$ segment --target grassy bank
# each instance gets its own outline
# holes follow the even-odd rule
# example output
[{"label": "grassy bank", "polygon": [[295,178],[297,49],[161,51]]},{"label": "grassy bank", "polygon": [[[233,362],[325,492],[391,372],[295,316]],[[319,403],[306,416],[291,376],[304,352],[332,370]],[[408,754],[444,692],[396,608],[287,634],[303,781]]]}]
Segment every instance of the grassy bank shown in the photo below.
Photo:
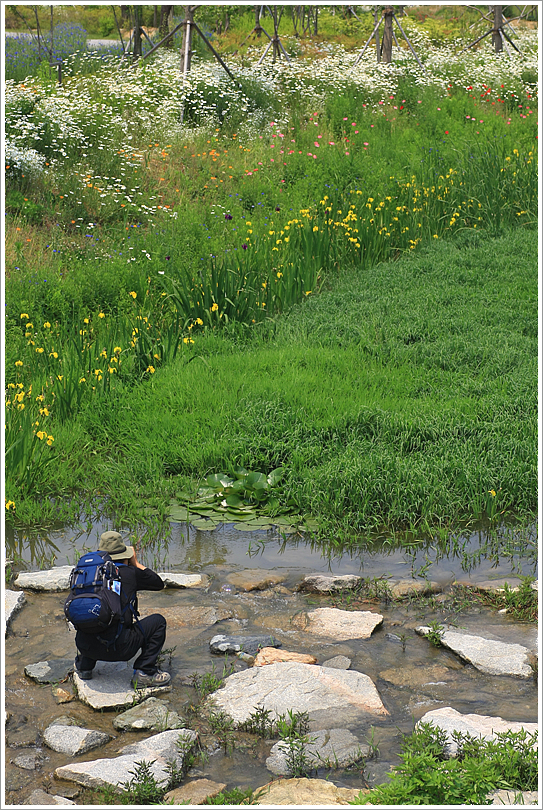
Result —
[{"label": "grassy bank", "polygon": [[407,52],[396,52],[394,66],[375,66],[371,53],[358,64],[344,48],[308,42],[293,65],[257,65],[258,53],[231,59],[238,79],[226,82],[220,67],[196,60],[187,83],[180,86],[177,54],[163,53],[130,69],[101,65],[90,73],[66,63],[62,87],[45,71],[33,79],[6,85],[6,512],[18,524],[45,522],[103,505],[120,520],[132,522],[151,508],[164,516],[169,502],[208,473],[233,473],[236,466],[263,473],[282,467],[281,498],[337,530],[416,529],[512,514],[530,517],[535,509],[536,272],[537,218],[535,38],[525,33],[526,58],[511,60],[434,44],[422,27],[411,32],[424,55],[425,73]]},{"label": "grassy bank", "polygon": [[110,508],[127,519],[145,505],[166,509],[169,497],[211,471],[231,472],[237,465],[266,472],[282,466],[286,473],[285,495],[296,499],[302,511],[341,527],[362,531],[389,526],[419,528],[514,512],[528,515],[536,509],[537,234],[516,230],[496,240],[480,233],[461,236],[451,243],[434,244],[419,254],[364,270],[348,268],[331,290],[309,299],[246,340],[223,334],[201,335],[171,366],[157,371],[145,384],[91,404],[55,431],[54,494],[83,491],[107,494]]}]

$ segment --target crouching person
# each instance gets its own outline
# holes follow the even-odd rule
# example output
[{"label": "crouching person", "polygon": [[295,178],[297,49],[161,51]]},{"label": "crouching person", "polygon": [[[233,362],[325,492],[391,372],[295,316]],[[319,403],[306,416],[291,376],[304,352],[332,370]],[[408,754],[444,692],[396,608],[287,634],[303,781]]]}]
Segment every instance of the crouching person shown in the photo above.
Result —
[{"label": "crouching person", "polygon": [[124,608],[122,622],[117,622],[98,634],[77,630],[75,641],[78,653],[74,663],[75,672],[84,680],[91,680],[96,661],[128,661],[140,650],[139,656],[134,660],[133,687],[163,686],[168,684],[171,676],[157,667],[157,659],[164,645],[166,633],[166,619],[158,613],[141,619],[137,619],[137,590],[159,591],[165,587],[159,575],[137,561],[134,548],[125,544],[118,532],[109,531],[101,534],[99,552],[106,552],[117,567],[121,585],[121,604]]}]

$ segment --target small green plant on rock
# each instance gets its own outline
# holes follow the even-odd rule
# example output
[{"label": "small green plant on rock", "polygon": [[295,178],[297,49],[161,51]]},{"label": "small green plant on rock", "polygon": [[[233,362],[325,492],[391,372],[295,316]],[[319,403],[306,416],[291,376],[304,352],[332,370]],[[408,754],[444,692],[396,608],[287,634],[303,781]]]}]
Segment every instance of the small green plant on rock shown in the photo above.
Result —
[{"label": "small green plant on rock", "polygon": [[443,626],[436,621],[432,621],[429,626],[429,631],[426,636],[432,645],[436,647],[442,647],[442,638],[444,630]]}]

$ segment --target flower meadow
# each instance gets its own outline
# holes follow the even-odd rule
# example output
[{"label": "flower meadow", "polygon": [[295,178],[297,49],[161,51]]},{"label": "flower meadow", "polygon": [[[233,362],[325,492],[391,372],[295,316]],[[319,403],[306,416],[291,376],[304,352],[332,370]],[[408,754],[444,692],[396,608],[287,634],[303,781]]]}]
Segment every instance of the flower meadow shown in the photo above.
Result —
[{"label": "flower meadow", "polygon": [[357,52],[323,42],[295,43],[300,55],[290,63],[259,61],[264,46],[227,59],[236,78],[233,82],[216,62],[197,57],[184,81],[177,51],[163,50],[133,66],[113,53],[62,52],[62,85],[52,71],[5,81],[6,211],[6,510],[13,516],[20,501],[51,491],[51,469],[61,461],[54,433],[94,404],[157,380],[157,371],[175,363],[188,364],[199,357],[199,346],[210,334],[223,333],[240,342],[304,301],[337,284],[352,268],[369,274],[379,262],[399,259],[437,241],[451,239],[463,232],[485,232],[497,238],[507,228],[535,229],[537,221],[537,32],[523,31],[518,40],[523,56],[494,55],[489,46],[460,54],[460,40],[435,47],[422,29],[408,23],[409,37],[424,61],[422,70],[408,50],[394,48],[394,63],[376,65],[371,48],[357,63]]}]

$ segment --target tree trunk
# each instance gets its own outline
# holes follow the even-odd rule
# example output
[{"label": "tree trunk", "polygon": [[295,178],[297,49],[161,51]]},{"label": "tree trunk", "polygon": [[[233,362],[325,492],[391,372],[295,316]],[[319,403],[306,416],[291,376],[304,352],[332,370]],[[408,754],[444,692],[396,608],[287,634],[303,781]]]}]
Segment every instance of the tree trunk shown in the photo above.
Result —
[{"label": "tree trunk", "polygon": [[388,6],[383,9],[385,20],[382,48],[383,63],[391,63],[392,59],[392,53],[393,31],[392,25],[393,21],[393,7]]},{"label": "tree trunk", "polygon": [[129,26],[128,25],[130,17],[130,7],[127,5],[120,5],[121,23],[121,27],[125,28]]},{"label": "tree trunk", "polygon": [[134,62],[142,56],[142,42],[141,25],[140,8],[138,5],[134,5],[133,10],[134,19],[133,34],[133,60]]},{"label": "tree trunk", "polygon": [[182,50],[182,60],[181,62],[184,76],[190,72],[192,56],[192,50],[191,46],[192,38],[193,7],[189,6],[185,6],[185,20]]},{"label": "tree trunk", "polygon": [[316,35],[318,34],[318,17],[319,7],[315,5],[314,14],[314,25],[313,34]]},{"label": "tree trunk", "polygon": [[500,30],[502,26],[502,5],[496,5],[493,7],[494,15],[494,24],[492,37],[492,41],[494,45],[495,51],[497,54],[503,50],[503,44],[502,39],[500,35]]},{"label": "tree trunk", "polygon": [[[381,60],[380,41],[379,32],[379,28],[376,28],[375,32],[376,52],[377,57],[377,61],[379,64]],[[377,7],[375,7],[374,12],[374,26],[376,26],[379,18],[379,11]]]},{"label": "tree trunk", "polygon": [[[173,5],[161,5],[160,10],[159,37],[159,41],[165,38],[169,32],[169,18],[173,8]],[[171,38],[165,42],[163,47],[173,47],[173,38]]]}]

